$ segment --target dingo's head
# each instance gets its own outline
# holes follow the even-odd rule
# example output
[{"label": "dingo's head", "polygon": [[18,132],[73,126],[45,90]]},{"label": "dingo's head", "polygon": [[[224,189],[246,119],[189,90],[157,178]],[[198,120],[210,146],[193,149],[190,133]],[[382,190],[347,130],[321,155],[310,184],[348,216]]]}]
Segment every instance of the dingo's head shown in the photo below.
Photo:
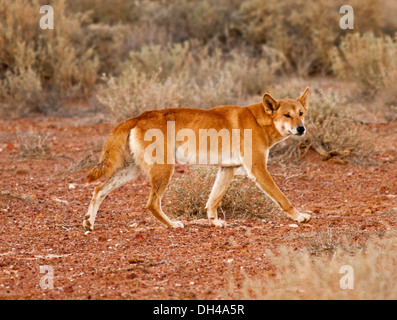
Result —
[{"label": "dingo's head", "polygon": [[272,117],[274,125],[279,133],[284,137],[295,135],[302,136],[306,130],[304,124],[304,117],[307,111],[308,107],[308,96],[309,88],[306,88],[304,92],[300,97],[295,100],[291,99],[286,99],[276,100],[267,93],[263,96],[263,102],[266,112]]}]

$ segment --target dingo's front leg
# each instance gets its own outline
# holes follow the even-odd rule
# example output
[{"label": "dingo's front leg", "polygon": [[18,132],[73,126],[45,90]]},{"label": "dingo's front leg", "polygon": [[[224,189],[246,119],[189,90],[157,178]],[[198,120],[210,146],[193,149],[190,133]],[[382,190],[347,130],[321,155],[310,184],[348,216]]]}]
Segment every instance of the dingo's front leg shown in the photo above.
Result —
[{"label": "dingo's front leg", "polygon": [[247,170],[249,172],[249,176],[253,179],[262,190],[285,211],[288,217],[300,223],[304,223],[308,222],[311,218],[310,214],[301,213],[292,206],[288,200],[275,183],[270,175],[267,170],[265,165],[256,165],[252,167],[251,171]]}]

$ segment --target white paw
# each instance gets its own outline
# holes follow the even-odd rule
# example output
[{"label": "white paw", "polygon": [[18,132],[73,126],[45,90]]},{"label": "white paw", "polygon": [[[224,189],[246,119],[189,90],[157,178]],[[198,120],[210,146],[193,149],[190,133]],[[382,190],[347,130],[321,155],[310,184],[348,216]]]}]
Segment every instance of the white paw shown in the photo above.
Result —
[{"label": "white paw", "polygon": [[306,223],[310,221],[311,217],[311,215],[304,213],[299,213],[298,217],[294,219],[296,221],[300,223]]},{"label": "white paw", "polygon": [[225,225],[227,225],[225,221],[220,219],[209,219],[210,225],[213,226],[217,227],[218,228],[222,228],[227,226]]},{"label": "white paw", "polygon": [[170,228],[184,228],[183,222],[182,224],[180,221],[179,221],[172,221]]}]

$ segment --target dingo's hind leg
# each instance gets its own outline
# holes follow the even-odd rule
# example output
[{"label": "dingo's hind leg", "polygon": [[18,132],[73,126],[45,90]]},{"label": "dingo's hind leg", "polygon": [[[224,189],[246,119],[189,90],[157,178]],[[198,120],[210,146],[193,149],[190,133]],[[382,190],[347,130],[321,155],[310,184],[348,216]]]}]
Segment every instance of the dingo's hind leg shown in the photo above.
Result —
[{"label": "dingo's hind leg", "polygon": [[214,184],[210,195],[206,205],[207,213],[210,225],[218,227],[223,227],[226,225],[225,221],[218,219],[217,209],[219,205],[221,200],[230,184],[232,181],[234,176],[234,172],[235,168],[231,167],[220,167]]},{"label": "dingo's hind leg", "polygon": [[147,207],[152,214],[164,225],[169,228],[175,228],[184,227],[182,223],[178,221],[173,221],[168,218],[164,213],[161,208],[161,198],[168,185],[169,182],[174,171],[174,165],[168,164],[156,164],[151,167],[149,174],[151,179],[151,183],[152,187],[150,196],[147,205]]},{"label": "dingo's hind leg", "polygon": [[83,225],[87,230],[92,231],[94,227],[95,220],[97,212],[101,204],[108,194],[112,191],[120,187],[129,181],[135,179],[139,175],[140,171],[138,167],[134,165],[122,168],[117,171],[103,183],[99,186],[94,189],[93,196],[89,206],[88,211],[83,222]]}]

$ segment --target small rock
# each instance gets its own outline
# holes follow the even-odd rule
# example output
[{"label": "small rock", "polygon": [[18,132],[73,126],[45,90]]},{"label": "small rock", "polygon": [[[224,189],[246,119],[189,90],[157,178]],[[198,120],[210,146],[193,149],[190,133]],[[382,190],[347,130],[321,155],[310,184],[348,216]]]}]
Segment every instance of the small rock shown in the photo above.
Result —
[{"label": "small rock", "polygon": [[127,275],[127,278],[131,280],[132,280],[138,277],[135,273],[130,273],[132,274]]},{"label": "small rock", "polygon": [[57,202],[63,203],[67,205],[68,205],[68,201],[64,200],[54,197],[53,200]]},{"label": "small rock", "polygon": [[132,264],[135,264],[143,262],[143,260],[139,258],[133,257],[131,257],[127,259],[128,262]]},{"label": "small rock", "polygon": [[65,293],[73,293],[74,291],[73,287],[71,284],[70,286],[64,287],[63,290]]},{"label": "small rock", "polygon": [[296,224],[289,224],[288,226],[292,228],[297,228],[300,227]]}]

